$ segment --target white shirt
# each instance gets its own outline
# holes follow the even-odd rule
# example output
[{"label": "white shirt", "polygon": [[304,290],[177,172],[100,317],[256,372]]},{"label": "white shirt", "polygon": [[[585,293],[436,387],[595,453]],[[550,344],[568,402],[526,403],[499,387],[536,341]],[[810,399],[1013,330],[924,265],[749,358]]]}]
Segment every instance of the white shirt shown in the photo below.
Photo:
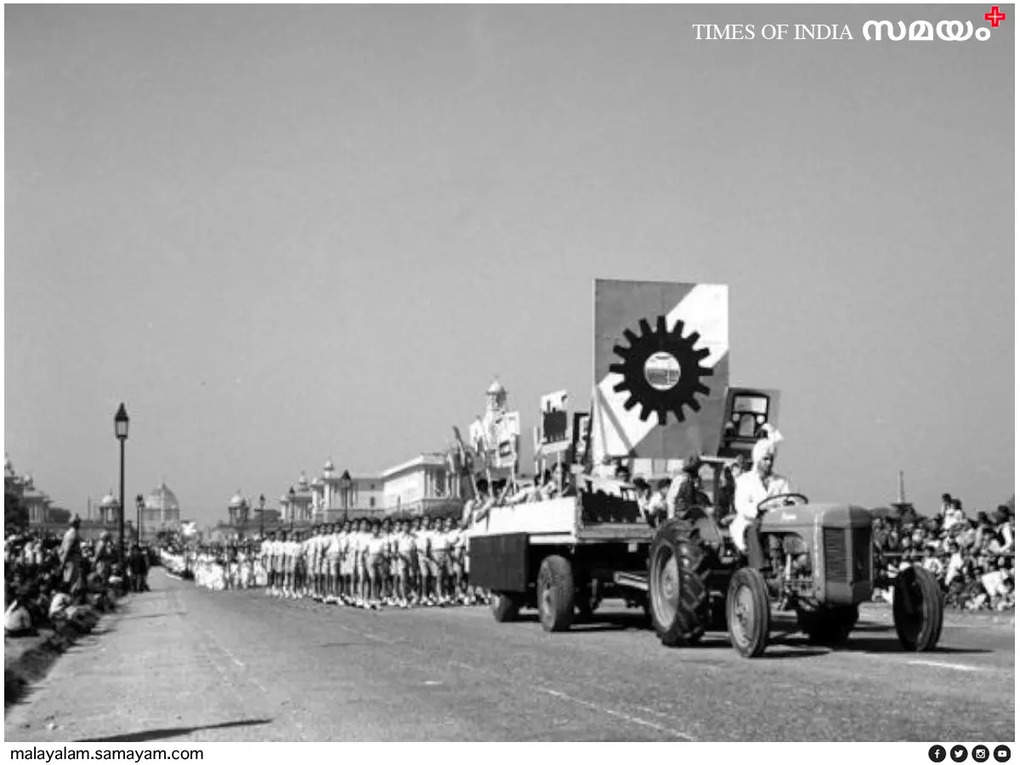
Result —
[{"label": "white shirt", "polygon": [[325,546],[325,553],[328,558],[339,558],[344,545],[344,538],[341,533],[336,533],[329,535],[328,540]]},{"label": "white shirt", "polygon": [[416,544],[415,537],[409,533],[403,533],[397,536],[397,546],[398,552],[402,555],[409,557],[416,551]]},{"label": "white shirt", "polygon": [[434,553],[445,553],[448,549],[450,545],[449,537],[446,531],[438,530],[434,530],[431,535],[431,547]]},{"label": "white shirt", "polygon": [[741,552],[747,552],[744,537],[746,528],[754,522],[758,514],[758,505],[767,498],[792,492],[786,479],[775,474],[769,475],[763,482],[757,470],[753,469],[740,475],[736,481],[734,503],[737,515],[730,526],[732,539]]},{"label": "white shirt", "polygon": [[377,537],[373,535],[368,537],[364,542],[363,551],[366,556],[371,557],[382,555],[386,547],[386,538],[381,536]]}]

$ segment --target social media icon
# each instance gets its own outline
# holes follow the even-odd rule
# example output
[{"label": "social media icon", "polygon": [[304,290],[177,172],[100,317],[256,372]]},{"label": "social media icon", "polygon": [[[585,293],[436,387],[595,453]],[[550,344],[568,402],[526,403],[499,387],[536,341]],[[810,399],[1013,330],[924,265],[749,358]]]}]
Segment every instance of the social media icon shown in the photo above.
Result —
[{"label": "social media icon", "polygon": [[929,758],[932,762],[939,763],[943,762],[947,754],[945,747],[939,744],[930,746],[928,753]]},{"label": "social media icon", "polygon": [[971,755],[975,762],[982,763],[986,762],[989,757],[989,749],[984,745],[977,745],[971,750]]},{"label": "social media icon", "polygon": [[1003,763],[1009,760],[1011,756],[1011,751],[1009,747],[1005,745],[997,745],[993,751],[993,756],[998,763]]},{"label": "social media icon", "polygon": [[965,746],[961,745],[954,745],[950,750],[949,754],[951,759],[956,763],[963,762],[967,757],[968,752]]}]

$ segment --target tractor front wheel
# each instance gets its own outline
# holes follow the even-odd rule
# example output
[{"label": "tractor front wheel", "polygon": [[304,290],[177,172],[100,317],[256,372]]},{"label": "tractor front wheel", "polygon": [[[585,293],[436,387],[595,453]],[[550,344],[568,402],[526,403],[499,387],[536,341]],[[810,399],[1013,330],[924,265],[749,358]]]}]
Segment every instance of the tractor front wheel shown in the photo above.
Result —
[{"label": "tractor front wheel", "polygon": [[730,581],[726,604],[728,630],[733,647],[744,657],[749,658],[760,656],[764,651],[768,643],[770,624],[770,605],[766,583],[760,572],[754,568],[744,567],[735,572]]},{"label": "tractor front wheel", "polygon": [[934,575],[922,566],[916,564],[899,572],[894,583],[893,613],[896,632],[904,650],[921,652],[933,650],[936,646],[941,633],[943,618],[943,596]]}]

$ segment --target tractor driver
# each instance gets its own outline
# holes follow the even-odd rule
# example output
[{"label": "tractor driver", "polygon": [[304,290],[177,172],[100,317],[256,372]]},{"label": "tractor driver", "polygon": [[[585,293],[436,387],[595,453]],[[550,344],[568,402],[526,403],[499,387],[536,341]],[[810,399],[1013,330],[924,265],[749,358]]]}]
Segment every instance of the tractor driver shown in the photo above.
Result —
[{"label": "tractor driver", "polygon": [[792,492],[786,478],[773,473],[773,467],[776,451],[775,441],[768,439],[762,439],[756,442],[752,450],[752,468],[739,476],[736,481],[734,503],[737,515],[730,526],[732,538],[737,547],[748,556],[749,565],[754,568],[761,568],[765,563],[759,532],[759,512],[758,507],[762,501],[768,498]]}]

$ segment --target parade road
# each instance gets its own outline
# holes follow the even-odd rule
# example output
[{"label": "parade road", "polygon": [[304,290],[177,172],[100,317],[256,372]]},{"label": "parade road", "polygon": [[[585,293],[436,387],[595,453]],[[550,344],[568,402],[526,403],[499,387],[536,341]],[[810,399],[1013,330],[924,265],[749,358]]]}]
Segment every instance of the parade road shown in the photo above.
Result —
[{"label": "parade road", "polygon": [[98,630],[61,657],[48,676],[6,712],[7,741],[418,740],[640,740],[693,741],[802,740],[1014,741],[1014,643],[1012,619],[948,614],[939,650],[922,654],[901,652],[886,606],[867,606],[847,646],[835,651],[808,645],[798,633],[776,634],[763,659],[743,660],[730,648],[723,633],[709,633],[700,648],[666,649],[642,623],[640,613],[609,602],[593,622],[559,634],[546,634],[528,611],[518,623],[497,624],[486,607],[368,611],[303,601],[269,599],[261,590],[214,592],[171,578],[158,568],[150,576],[153,592],[132,596],[117,614],[105,618]]}]

